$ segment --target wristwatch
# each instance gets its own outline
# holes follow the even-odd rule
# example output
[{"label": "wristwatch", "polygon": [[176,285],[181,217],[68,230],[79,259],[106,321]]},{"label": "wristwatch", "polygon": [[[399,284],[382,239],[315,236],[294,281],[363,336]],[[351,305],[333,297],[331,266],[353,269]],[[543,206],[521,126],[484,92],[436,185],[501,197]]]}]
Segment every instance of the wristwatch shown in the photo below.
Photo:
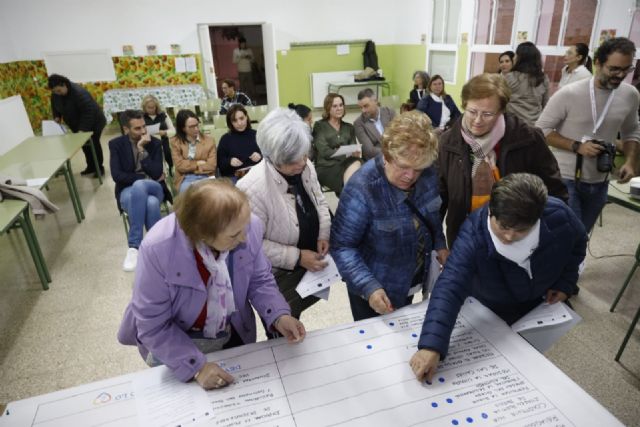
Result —
[{"label": "wristwatch", "polygon": [[572,144],[571,149],[574,153],[578,153],[578,151],[581,145],[581,142],[579,141],[574,141]]}]

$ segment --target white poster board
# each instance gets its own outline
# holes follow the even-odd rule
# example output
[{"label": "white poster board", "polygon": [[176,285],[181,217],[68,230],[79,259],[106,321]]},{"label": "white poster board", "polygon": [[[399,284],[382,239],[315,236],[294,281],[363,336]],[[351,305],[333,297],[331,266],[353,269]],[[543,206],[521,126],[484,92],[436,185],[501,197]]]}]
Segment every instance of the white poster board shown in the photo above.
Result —
[{"label": "white poster board", "polygon": [[[146,425],[150,420],[137,409],[136,399],[145,399],[151,416],[162,407],[177,407],[183,418],[168,417],[164,420],[171,425],[262,426],[299,427],[340,426],[358,427],[395,426],[559,426],[622,426],[618,420],[549,361],[476,300],[468,298],[456,322],[448,356],[440,365],[432,384],[418,383],[407,363],[416,350],[427,303],[410,306],[388,315],[308,333],[303,343],[288,346],[283,338],[242,346],[209,354],[208,358],[234,376],[235,382],[228,387],[206,392],[193,384],[178,384],[165,366],[145,371],[10,403],[0,419],[0,426],[65,426],[76,425],[127,426]],[[203,409],[201,402],[205,394],[209,405]]]},{"label": "white poster board", "polygon": [[27,138],[34,136],[33,130],[30,123],[27,113],[20,95],[10,97],[0,100],[0,156],[9,151]]},{"label": "white poster board", "polygon": [[108,49],[103,49],[99,50],[72,51],[60,52],[44,52],[44,59],[48,75],[55,74],[59,74],[65,76],[74,82],[79,83],[103,81],[116,81],[116,76],[110,50]]}]

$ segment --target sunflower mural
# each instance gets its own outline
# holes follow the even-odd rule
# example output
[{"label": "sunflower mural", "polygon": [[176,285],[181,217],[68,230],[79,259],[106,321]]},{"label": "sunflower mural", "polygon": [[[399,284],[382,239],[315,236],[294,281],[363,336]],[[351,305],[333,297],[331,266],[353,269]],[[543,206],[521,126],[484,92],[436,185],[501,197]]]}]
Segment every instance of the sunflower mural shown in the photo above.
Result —
[{"label": "sunflower mural", "polygon": [[[201,55],[157,55],[155,56],[121,56],[112,58],[117,80],[112,82],[98,82],[84,83],[83,85],[97,101],[101,106],[104,92],[111,89],[190,84],[202,84],[202,78],[200,72],[190,73],[175,73],[175,57],[195,57],[198,71],[200,67]],[[50,102],[50,92],[47,87],[47,72],[43,60],[31,60],[0,64],[0,99],[16,95],[21,95],[33,129],[40,129],[42,120],[51,119]]]}]

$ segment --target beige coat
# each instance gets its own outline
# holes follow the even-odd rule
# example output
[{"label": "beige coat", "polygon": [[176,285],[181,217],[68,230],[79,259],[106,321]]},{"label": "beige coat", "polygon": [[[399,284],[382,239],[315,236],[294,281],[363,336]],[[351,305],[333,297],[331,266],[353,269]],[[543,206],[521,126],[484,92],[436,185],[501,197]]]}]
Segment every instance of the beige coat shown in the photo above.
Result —
[{"label": "beige coat", "polygon": [[[178,192],[185,175],[192,174],[206,175],[210,176],[215,175],[217,164],[217,153],[215,141],[210,136],[201,135],[200,141],[196,146],[196,153],[194,161],[187,158],[189,149],[188,144],[183,142],[175,136],[170,139],[171,153],[175,169],[174,186]],[[207,163],[198,165],[197,162],[202,159]]]},{"label": "beige coat", "polygon": [[[300,250],[296,247],[299,237],[299,231],[294,196],[287,193],[288,185],[286,181],[269,161],[263,160],[252,168],[247,174],[237,182],[237,187],[244,191],[249,197],[252,210],[263,222],[265,226],[265,231],[262,248],[274,267],[293,270],[299,258]],[[318,212],[319,224],[319,240],[329,240],[331,223],[328,205],[321,190],[315,169],[309,160],[302,174],[303,185]]]}]

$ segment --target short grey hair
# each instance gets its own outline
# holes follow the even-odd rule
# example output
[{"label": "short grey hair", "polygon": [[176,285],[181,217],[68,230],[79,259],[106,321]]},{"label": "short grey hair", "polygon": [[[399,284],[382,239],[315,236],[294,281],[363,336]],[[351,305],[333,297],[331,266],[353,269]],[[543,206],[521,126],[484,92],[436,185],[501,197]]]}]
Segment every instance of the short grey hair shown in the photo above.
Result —
[{"label": "short grey hair", "polygon": [[283,108],[279,108],[270,112],[259,124],[257,131],[256,139],[263,156],[277,166],[295,163],[301,159],[310,152],[312,138],[309,126],[292,110]]},{"label": "short grey hair", "polygon": [[514,173],[505,176],[493,185],[490,197],[489,206],[490,215],[496,218],[503,227],[510,228],[532,227],[541,217],[548,198],[548,191],[542,179],[536,175],[525,173]]},{"label": "short grey hair", "polygon": [[358,92],[357,98],[358,102],[364,98],[370,98],[374,100],[378,99],[377,98],[374,92],[371,88],[366,88]]}]

